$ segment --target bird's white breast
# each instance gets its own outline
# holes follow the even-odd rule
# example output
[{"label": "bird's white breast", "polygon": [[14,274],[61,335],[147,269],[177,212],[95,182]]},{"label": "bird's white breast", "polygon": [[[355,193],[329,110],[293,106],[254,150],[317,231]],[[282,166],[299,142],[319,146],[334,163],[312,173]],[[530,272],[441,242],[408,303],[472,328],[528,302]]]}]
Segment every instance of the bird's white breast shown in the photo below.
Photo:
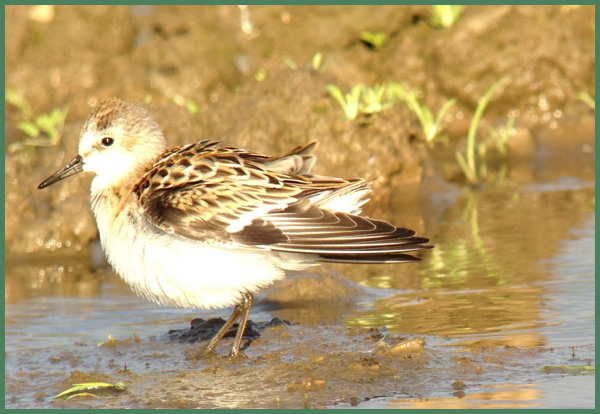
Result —
[{"label": "bird's white breast", "polygon": [[[277,257],[269,252],[249,250],[233,246],[217,246],[166,233],[154,226],[143,217],[136,198],[132,193],[122,206],[117,198],[95,194],[92,198],[102,245],[109,261],[115,270],[136,293],[152,301],[166,305],[191,308],[215,308],[235,305],[241,301],[240,291],[256,292],[263,287],[285,276],[280,266],[285,267]],[[308,266],[298,262],[295,268],[302,268]]]}]

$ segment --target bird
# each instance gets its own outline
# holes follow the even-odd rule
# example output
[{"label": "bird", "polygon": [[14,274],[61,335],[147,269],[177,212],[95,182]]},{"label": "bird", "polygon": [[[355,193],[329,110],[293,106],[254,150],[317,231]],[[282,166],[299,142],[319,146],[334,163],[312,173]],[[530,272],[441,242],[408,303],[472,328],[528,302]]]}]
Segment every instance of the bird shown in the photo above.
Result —
[{"label": "bird", "polygon": [[395,263],[421,260],[414,252],[432,248],[428,238],[416,236],[415,231],[361,215],[362,206],[368,201],[372,180],[348,179],[311,174],[315,161],[316,140],[280,156],[268,156],[244,149],[222,146],[220,141],[203,140],[168,149],[163,132],[149,112],[141,106],[115,98],[102,100],[94,107],[82,126],[77,156],[41,183],[38,188],[43,189],[80,172],[95,172],[91,185],[91,207],[96,219],[101,245],[112,268],[138,295],[161,305],[184,308],[208,309],[235,307],[230,317],[204,348],[204,355],[214,354],[218,343],[239,319],[238,326],[228,357],[240,356],[241,342],[256,292],[284,278],[287,272],[307,269],[325,262],[366,263]]}]

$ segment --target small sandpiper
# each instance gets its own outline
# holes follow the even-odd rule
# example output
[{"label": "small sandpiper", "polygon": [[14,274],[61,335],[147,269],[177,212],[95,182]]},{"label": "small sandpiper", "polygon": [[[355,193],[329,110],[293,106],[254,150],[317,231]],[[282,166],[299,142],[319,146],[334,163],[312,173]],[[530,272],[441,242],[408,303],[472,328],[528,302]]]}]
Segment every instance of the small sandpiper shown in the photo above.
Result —
[{"label": "small sandpiper", "polygon": [[233,313],[221,329],[208,343],[204,353],[213,353],[217,344],[239,318],[239,324],[229,356],[239,355],[243,335],[256,291],[286,277],[285,270],[302,270],[322,262],[393,263],[419,260],[408,253],[429,248],[428,239],[415,236],[415,231],[359,215],[370,191],[370,182],[364,179],[348,180],[310,174],[317,157],[312,154],[317,142],[296,148],[281,157],[270,157],[242,149],[218,147],[219,142],[205,140],[167,150],[162,130],[145,109],[118,99],[107,99],[94,108],[82,127],[77,157],[38,185],[40,190],[83,170],[96,173],[91,185],[91,206],[96,218],[102,246],[112,267],[137,294],[162,305],[190,308],[217,308],[235,306]]}]

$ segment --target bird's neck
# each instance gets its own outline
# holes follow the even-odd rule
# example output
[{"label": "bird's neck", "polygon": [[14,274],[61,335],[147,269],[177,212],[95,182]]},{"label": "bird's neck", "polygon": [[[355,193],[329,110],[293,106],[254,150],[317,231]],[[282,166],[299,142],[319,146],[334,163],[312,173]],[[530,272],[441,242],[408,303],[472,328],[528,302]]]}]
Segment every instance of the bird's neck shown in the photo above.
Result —
[{"label": "bird's neck", "polygon": [[108,220],[112,220],[121,212],[124,205],[133,195],[132,191],[135,186],[154,164],[155,160],[148,159],[147,161],[142,163],[138,162],[131,168],[125,169],[120,173],[111,174],[104,171],[103,174],[97,174],[94,178],[91,185],[91,193],[92,209],[99,221],[101,216]]}]

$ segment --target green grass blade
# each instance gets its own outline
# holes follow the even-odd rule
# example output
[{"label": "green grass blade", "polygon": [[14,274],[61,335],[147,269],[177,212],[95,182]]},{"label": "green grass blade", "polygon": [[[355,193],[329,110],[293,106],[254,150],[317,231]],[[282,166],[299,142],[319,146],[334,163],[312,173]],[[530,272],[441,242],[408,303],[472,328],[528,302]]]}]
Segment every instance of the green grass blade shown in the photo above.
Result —
[{"label": "green grass blade", "polygon": [[467,139],[467,157],[466,161],[469,170],[472,174],[476,174],[475,159],[475,137],[480,120],[485,109],[490,100],[493,95],[503,82],[503,79],[494,84],[485,94],[481,99],[477,107],[469,127]]}]

